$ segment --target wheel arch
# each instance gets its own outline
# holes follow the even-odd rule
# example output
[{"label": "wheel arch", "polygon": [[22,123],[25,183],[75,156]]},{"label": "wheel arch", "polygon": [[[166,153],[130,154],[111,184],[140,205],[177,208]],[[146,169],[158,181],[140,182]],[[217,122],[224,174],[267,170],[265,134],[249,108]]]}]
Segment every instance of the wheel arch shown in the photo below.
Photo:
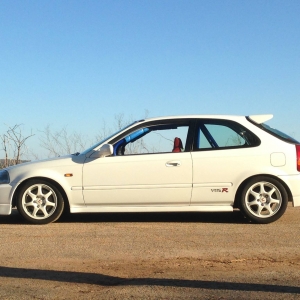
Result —
[{"label": "wheel arch", "polygon": [[33,180],[37,180],[41,179],[42,180],[47,181],[52,184],[58,189],[61,194],[64,201],[64,211],[70,212],[70,206],[68,197],[63,187],[56,181],[50,178],[46,177],[39,176],[37,177],[31,177],[26,179],[20,183],[14,192],[12,200],[12,207],[16,206],[17,197],[20,190],[27,182]]},{"label": "wheel arch", "polygon": [[263,176],[264,177],[268,177],[276,180],[282,184],[286,191],[288,195],[288,201],[291,202],[293,201],[293,197],[289,187],[288,186],[284,181],[276,176],[268,174],[257,174],[259,175],[254,175],[244,180],[239,186],[236,193],[233,206],[235,208],[239,208],[239,201],[241,197],[242,192],[245,186],[248,182],[254,178]]}]

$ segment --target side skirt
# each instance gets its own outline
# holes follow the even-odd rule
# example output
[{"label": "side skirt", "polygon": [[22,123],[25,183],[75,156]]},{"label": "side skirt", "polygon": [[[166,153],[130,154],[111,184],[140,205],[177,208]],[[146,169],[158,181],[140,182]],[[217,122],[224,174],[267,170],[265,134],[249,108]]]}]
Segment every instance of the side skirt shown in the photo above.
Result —
[{"label": "side skirt", "polygon": [[70,209],[71,213],[81,213],[104,212],[233,212],[233,207],[231,206],[174,206],[154,206],[148,207],[150,206],[145,207],[141,206],[100,206],[72,206]]}]

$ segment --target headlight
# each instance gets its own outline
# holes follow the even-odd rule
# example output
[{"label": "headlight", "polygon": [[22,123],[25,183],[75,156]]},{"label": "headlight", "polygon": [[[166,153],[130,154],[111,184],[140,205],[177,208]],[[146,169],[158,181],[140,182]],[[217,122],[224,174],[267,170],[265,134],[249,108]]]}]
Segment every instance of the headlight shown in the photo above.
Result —
[{"label": "headlight", "polygon": [[9,173],[5,170],[0,170],[0,184],[8,184],[10,182]]}]

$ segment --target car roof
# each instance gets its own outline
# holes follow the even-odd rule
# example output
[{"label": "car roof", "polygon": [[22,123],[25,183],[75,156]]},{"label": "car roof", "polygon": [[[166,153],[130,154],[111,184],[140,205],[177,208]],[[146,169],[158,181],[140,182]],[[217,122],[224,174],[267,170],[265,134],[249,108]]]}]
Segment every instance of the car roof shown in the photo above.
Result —
[{"label": "car roof", "polygon": [[[236,120],[243,119],[247,116],[237,115],[180,115],[176,116],[168,116],[152,118],[148,118],[137,122],[146,122],[153,121],[166,120],[171,119],[169,120],[180,119],[223,119]],[[252,115],[248,116],[253,122],[260,124],[269,120],[274,117],[273,116],[272,114],[264,114],[260,115]]]}]

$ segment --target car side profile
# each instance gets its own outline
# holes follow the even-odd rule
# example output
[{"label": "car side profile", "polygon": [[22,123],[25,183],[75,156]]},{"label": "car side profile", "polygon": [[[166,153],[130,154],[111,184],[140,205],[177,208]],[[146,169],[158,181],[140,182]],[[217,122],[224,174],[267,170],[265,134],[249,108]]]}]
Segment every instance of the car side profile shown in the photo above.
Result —
[{"label": "car side profile", "polygon": [[300,206],[300,143],[287,135],[265,124],[273,115],[232,116],[213,115],[194,115],[190,116],[164,117],[137,121],[131,124],[81,153],[39,161],[26,163],[0,170],[0,215],[11,215],[12,207],[16,206],[20,214],[29,222],[35,224],[45,224],[56,221],[65,209],[72,213],[115,212],[225,212],[238,208],[249,221],[256,223],[268,223],[277,221],[284,213],[290,200],[294,206]]}]

